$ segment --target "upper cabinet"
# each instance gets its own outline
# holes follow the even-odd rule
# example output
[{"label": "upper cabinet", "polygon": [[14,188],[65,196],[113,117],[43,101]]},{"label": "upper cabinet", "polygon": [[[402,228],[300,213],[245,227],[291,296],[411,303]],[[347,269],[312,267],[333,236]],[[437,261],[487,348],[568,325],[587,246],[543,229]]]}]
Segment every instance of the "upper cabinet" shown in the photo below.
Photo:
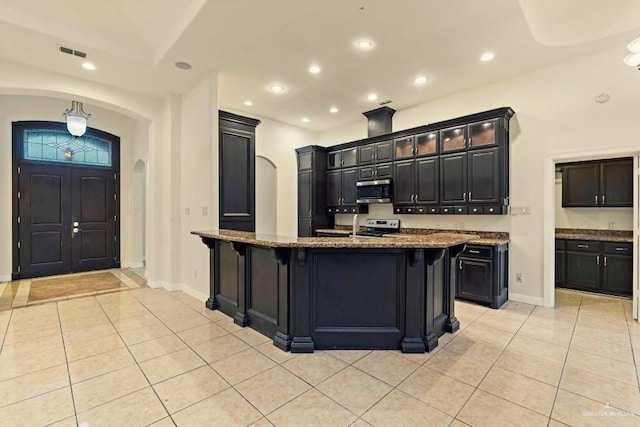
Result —
[{"label": "upper cabinet", "polygon": [[562,172],[562,207],[633,207],[633,162],[632,158],[619,159],[573,163],[560,165]]},{"label": "upper cabinet", "polygon": [[341,150],[331,151],[328,154],[328,169],[336,169],[346,167],[352,167],[357,165],[357,147],[350,148]]},{"label": "upper cabinet", "polygon": [[358,165],[366,165],[376,163],[388,162],[392,160],[391,145],[393,141],[384,141],[376,143],[364,145],[357,148],[358,152]]},{"label": "upper cabinet", "polygon": [[413,135],[394,139],[394,159],[399,160],[404,160],[424,156],[433,155],[438,153],[438,134],[436,130],[435,132],[422,133],[417,135]]},{"label": "upper cabinet", "polygon": [[440,130],[441,150],[443,153],[470,149],[481,148],[498,145],[500,141],[499,122],[497,118],[492,120],[486,120],[457,126]]}]

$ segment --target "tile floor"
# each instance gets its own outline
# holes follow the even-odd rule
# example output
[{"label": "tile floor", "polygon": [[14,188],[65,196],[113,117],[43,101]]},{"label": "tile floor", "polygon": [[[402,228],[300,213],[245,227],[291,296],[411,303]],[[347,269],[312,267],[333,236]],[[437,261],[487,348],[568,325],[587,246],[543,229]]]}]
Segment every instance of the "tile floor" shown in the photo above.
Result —
[{"label": "tile floor", "polygon": [[218,311],[207,311],[202,303],[184,293],[143,288],[66,300],[0,312],[0,424],[10,426],[149,426],[313,426],[483,426],[640,425],[640,326],[631,319],[631,301],[558,290],[556,310],[510,302],[498,311],[463,302],[455,303],[462,330],[442,337],[438,349],[426,355],[406,355],[396,351],[318,351],[313,354],[297,355],[280,351],[267,338],[248,328],[242,329]]}]

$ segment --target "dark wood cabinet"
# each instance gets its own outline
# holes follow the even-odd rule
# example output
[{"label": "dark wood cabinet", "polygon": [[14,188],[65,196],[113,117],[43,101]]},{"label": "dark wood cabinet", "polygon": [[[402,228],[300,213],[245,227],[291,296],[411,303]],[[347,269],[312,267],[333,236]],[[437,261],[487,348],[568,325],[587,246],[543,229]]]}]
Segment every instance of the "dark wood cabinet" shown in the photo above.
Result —
[{"label": "dark wood cabinet", "polygon": [[466,203],[467,183],[467,153],[457,153],[440,156],[440,184],[441,188],[440,192],[442,205],[450,205]]},{"label": "dark wood cabinet", "polygon": [[508,300],[508,244],[489,246],[468,244],[464,251],[458,257],[456,284],[456,298],[468,300],[498,308]]},{"label": "dark wood cabinet", "polygon": [[562,172],[562,207],[633,207],[633,162],[632,158],[562,164],[560,165]]},{"label": "dark wood cabinet", "polygon": [[437,205],[439,202],[439,162],[437,157],[429,157],[416,159],[416,181],[415,200],[417,204],[424,205]]},{"label": "dark wood cabinet", "polygon": [[485,148],[491,146],[498,146],[500,143],[500,124],[498,119],[490,119],[456,126],[440,130],[441,152],[445,153],[448,152],[479,148]]},{"label": "dark wood cabinet", "polygon": [[330,151],[328,154],[328,162],[327,169],[334,169],[346,167],[352,167],[357,165],[357,147],[352,147],[354,148],[349,148],[340,150]]},{"label": "dark wood cabinet", "polygon": [[487,149],[477,150],[468,152],[468,170],[467,193],[467,199],[468,203],[472,204],[476,203],[496,205],[500,203],[499,151],[499,148],[489,148]]},{"label": "dark wood cabinet", "polygon": [[566,258],[565,240],[557,239],[555,245],[555,280],[556,286],[565,284]]},{"label": "dark wood cabinet", "polygon": [[358,168],[352,168],[333,170],[327,172],[327,213],[355,213],[368,212],[368,205],[358,205],[356,201],[357,199],[357,189],[356,185],[358,178]]},{"label": "dark wood cabinet", "polygon": [[[396,162],[394,166],[394,175],[393,179],[394,185],[394,206],[415,206],[415,213],[427,213],[423,206],[430,205],[439,204],[438,173],[439,164],[437,157],[432,157]],[[423,209],[421,211],[418,205],[422,205]]]},{"label": "dark wood cabinet", "polygon": [[315,229],[332,228],[334,224],[333,217],[327,214],[327,152],[326,148],[317,146],[310,146],[296,149],[298,164],[298,236],[303,237],[315,236]]},{"label": "dark wood cabinet", "polygon": [[394,147],[394,159],[399,160],[408,159],[416,157],[427,156],[433,155],[438,153],[438,134],[437,130],[432,132],[427,132],[394,139],[393,143]]},{"label": "dark wood cabinet", "polygon": [[255,128],[261,121],[219,110],[219,228],[247,231],[255,231]]},{"label": "dark wood cabinet", "polygon": [[371,180],[388,178],[392,177],[393,165],[392,163],[384,163],[382,164],[375,164],[364,166],[360,166],[358,169],[358,180]]},{"label": "dark wood cabinet", "polygon": [[392,156],[391,147],[392,141],[383,141],[377,143],[365,145],[358,147],[358,165],[364,165],[378,163],[388,162],[392,160]]},{"label": "dark wood cabinet", "polygon": [[628,296],[632,294],[633,250],[631,243],[602,242],[596,241],[556,240],[556,286],[601,293]]}]

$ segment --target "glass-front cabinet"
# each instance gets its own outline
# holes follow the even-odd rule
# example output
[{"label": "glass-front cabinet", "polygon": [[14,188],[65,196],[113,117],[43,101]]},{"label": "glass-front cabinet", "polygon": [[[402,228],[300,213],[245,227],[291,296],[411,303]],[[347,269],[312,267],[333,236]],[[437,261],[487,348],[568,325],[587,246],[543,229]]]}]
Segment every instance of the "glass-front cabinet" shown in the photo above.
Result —
[{"label": "glass-front cabinet", "polygon": [[432,132],[420,134],[415,136],[416,157],[437,154],[437,137],[438,135],[436,131]]},{"label": "glass-front cabinet", "polygon": [[328,164],[327,169],[336,169],[344,167],[351,167],[357,165],[357,147],[347,149],[332,151],[328,153]]},{"label": "glass-front cabinet", "polygon": [[493,146],[498,144],[497,135],[498,120],[488,120],[486,121],[478,122],[451,128],[444,129],[440,131],[441,145],[441,152],[449,152],[484,147]]}]

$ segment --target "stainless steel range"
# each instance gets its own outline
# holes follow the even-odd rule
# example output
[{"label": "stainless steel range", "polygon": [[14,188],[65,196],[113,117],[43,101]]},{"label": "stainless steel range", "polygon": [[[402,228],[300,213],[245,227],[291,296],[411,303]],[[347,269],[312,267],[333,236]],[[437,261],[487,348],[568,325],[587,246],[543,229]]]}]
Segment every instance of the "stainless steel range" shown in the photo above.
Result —
[{"label": "stainless steel range", "polygon": [[357,232],[356,235],[360,236],[377,237],[381,237],[386,234],[399,233],[400,229],[400,221],[396,219],[368,219],[366,223],[366,231],[361,232]]}]

